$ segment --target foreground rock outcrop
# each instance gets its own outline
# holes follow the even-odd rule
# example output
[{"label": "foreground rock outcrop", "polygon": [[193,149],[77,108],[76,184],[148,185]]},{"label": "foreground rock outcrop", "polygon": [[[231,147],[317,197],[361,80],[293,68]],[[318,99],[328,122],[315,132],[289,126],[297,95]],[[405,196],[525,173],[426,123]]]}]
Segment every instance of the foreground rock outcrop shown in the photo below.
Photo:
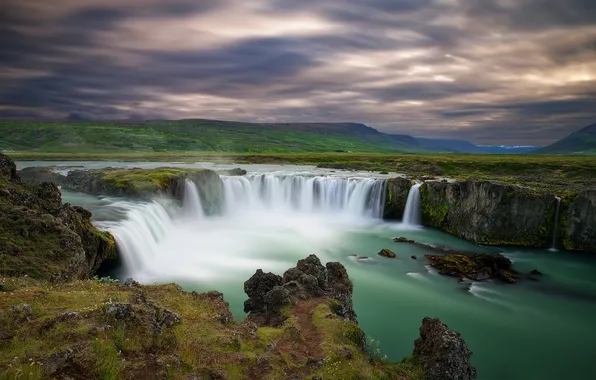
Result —
[{"label": "foreground rock outcrop", "polygon": [[470,363],[471,352],[459,334],[450,329],[438,319],[424,318],[420,330],[420,338],[415,341],[414,357],[423,368],[425,372],[425,379],[434,380],[471,380],[476,378],[476,370]]},{"label": "foreground rock outcrop", "polygon": [[46,182],[33,186],[23,184],[17,174],[14,162],[4,155],[0,154],[0,276],[18,276],[25,275],[35,278],[56,281],[65,281],[86,278],[95,272],[103,261],[116,255],[114,238],[108,232],[100,232],[91,224],[91,213],[80,207],[62,203],[61,194],[55,184]]},{"label": "foreground rock outcrop", "polygon": [[325,297],[335,300],[334,311],[344,319],[356,322],[356,315],[353,309],[352,300],[353,285],[344,266],[336,262],[331,262],[323,266],[317,256],[311,255],[305,259],[298,261],[297,266],[286,271],[282,277],[271,273],[265,273],[259,269],[244,285],[244,291],[249,297],[244,304],[244,311],[249,314],[248,319],[262,326],[266,325],[277,326],[281,325],[287,318],[283,311],[284,307],[294,305],[297,301]]},{"label": "foreground rock outcrop", "polygon": [[26,370],[30,378],[191,379],[400,379],[473,379],[475,371],[469,364],[470,352],[459,336],[437,320],[425,319],[412,356],[399,363],[388,363],[369,351],[363,339],[364,334],[356,322],[351,300],[352,284],[344,267],[339,263],[321,264],[317,256],[309,256],[279,277],[259,270],[245,284],[250,312],[248,318],[240,324],[234,323],[222,294],[215,291],[205,293],[185,292],[176,284],[143,286],[131,279],[122,284],[106,279],[78,281],[49,287],[29,277],[5,277],[2,290],[11,289],[0,297],[0,378],[16,378]]}]

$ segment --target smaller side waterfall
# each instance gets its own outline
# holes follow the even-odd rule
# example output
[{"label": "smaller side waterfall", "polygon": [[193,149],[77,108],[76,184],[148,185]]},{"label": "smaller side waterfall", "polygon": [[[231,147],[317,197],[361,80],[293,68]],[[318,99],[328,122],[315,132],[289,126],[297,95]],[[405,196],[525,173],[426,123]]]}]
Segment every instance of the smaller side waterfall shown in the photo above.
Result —
[{"label": "smaller side waterfall", "polygon": [[556,207],[554,223],[553,230],[552,241],[551,248],[552,252],[557,250],[556,245],[558,231],[559,215],[561,201],[561,197],[555,197],[556,199]]},{"label": "smaller side waterfall", "polygon": [[403,219],[403,224],[411,226],[416,226],[420,225],[421,221],[420,189],[419,189],[422,184],[418,183],[413,185],[409,191],[404,212]]},{"label": "smaller side waterfall", "polygon": [[185,182],[183,202],[183,212],[186,217],[194,219],[204,219],[204,211],[198,191],[196,185],[192,180],[186,179]]}]

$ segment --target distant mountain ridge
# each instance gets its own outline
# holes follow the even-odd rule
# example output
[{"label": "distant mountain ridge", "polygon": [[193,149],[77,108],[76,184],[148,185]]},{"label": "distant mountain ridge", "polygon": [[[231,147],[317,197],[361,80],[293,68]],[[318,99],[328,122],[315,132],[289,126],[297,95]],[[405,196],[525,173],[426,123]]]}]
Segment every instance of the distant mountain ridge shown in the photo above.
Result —
[{"label": "distant mountain ridge", "polygon": [[503,147],[482,147],[467,141],[431,138],[419,138],[402,134],[387,134],[361,123],[253,123],[200,119],[174,120],[74,121],[47,122],[31,121],[0,121],[0,151],[36,151],[52,153],[91,153],[196,152],[273,153],[339,152],[348,153],[463,153],[483,154],[492,153],[525,153],[531,148],[526,148],[522,151]]},{"label": "distant mountain ridge", "polygon": [[558,141],[550,145],[537,150],[536,153],[541,154],[555,154],[578,155],[596,155],[596,123],[595,123],[581,129]]}]

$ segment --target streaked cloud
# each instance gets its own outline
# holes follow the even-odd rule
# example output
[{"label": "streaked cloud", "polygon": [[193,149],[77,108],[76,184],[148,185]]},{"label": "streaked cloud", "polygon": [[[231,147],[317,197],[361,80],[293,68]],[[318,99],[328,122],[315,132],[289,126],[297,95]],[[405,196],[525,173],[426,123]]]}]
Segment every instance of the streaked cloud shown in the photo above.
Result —
[{"label": "streaked cloud", "polygon": [[180,118],[195,117],[253,121],[359,121],[386,132],[405,133],[419,136],[465,138],[481,144],[546,144],[596,120],[596,2],[589,0],[519,0],[427,0],[313,1],[267,0],[236,2],[229,0],[117,0],[4,0],[0,24],[0,117],[105,118],[151,117]]}]

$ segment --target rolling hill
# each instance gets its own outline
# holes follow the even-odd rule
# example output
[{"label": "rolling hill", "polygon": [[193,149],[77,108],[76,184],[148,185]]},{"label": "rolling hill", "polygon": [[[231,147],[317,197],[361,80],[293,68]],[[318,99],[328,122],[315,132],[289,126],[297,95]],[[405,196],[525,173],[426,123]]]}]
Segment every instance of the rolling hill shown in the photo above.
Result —
[{"label": "rolling hill", "polygon": [[253,123],[197,119],[175,121],[163,120],[139,121],[54,121],[50,122],[32,121],[0,121],[0,151],[25,151],[51,153],[86,153],[91,154],[173,152],[278,153],[331,153],[335,152],[358,153],[522,153],[498,147],[483,147],[461,140],[418,138],[407,135],[382,133],[375,129],[359,123]]},{"label": "rolling hill", "polygon": [[554,154],[577,155],[596,155],[596,124],[592,124],[580,130],[575,132],[551,145],[544,147],[536,151],[535,153],[542,154]]},{"label": "rolling hill", "polygon": [[288,152],[357,152],[400,153],[423,151],[410,136],[390,136],[362,124],[352,123],[307,123],[261,124],[192,119],[194,120],[161,121],[75,122],[42,122],[0,121],[0,150],[8,150],[21,151],[26,150],[61,153],[75,152],[98,153],[135,152],[164,152],[168,151],[195,152],[205,151],[216,152],[260,153],[265,152],[279,153]]}]

